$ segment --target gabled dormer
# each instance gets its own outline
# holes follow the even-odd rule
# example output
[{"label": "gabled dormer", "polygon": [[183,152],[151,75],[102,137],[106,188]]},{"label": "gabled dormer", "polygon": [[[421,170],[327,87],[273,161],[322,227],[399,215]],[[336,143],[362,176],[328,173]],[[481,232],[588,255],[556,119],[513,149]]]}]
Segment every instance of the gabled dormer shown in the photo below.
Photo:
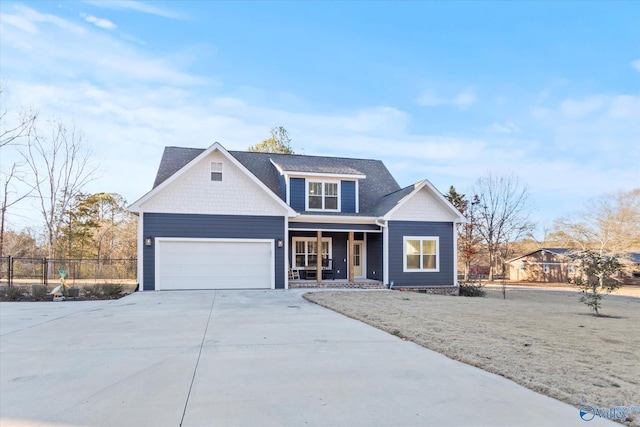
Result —
[{"label": "gabled dormer", "polygon": [[363,172],[347,166],[328,166],[315,163],[310,158],[298,157],[271,159],[271,163],[275,166],[280,174],[286,203],[298,212],[360,213],[359,195],[359,183],[367,177]]}]

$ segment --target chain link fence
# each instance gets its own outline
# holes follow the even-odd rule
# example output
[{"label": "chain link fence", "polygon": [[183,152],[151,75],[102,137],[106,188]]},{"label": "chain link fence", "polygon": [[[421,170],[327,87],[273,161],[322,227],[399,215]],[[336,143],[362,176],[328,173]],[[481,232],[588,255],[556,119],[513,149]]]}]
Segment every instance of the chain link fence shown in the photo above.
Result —
[{"label": "chain link fence", "polygon": [[37,258],[24,258],[7,256],[0,258],[0,284],[9,287],[16,285],[47,284],[51,282],[57,283],[60,279],[60,270],[64,270],[66,274],[66,281],[71,285],[80,285],[104,283],[136,283],[137,277],[137,259],[59,259]]}]

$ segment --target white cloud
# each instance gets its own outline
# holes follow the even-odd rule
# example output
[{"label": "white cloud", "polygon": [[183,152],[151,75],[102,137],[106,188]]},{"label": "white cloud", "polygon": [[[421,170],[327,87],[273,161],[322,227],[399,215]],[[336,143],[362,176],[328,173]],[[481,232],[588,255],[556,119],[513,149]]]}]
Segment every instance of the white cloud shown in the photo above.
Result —
[{"label": "white cloud", "polygon": [[467,89],[450,98],[445,98],[439,97],[427,92],[423,93],[416,101],[420,106],[435,106],[448,105],[463,108],[469,107],[477,102],[477,97],[472,91]]},{"label": "white cloud", "polygon": [[[59,28],[70,31],[77,35],[85,34],[85,30],[81,26],[77,25],[57,16],[50,14],[43,14],[36,11],[25,6],[16,6],[15,9],[20,18],[29,22],[35,26],[35,23],[49,23]],[[33,32],[32,30],[27,32]]]},{"label": "white cloud", "polygon": [[515,124],[511,122],[506,122],[502,123],[493,123],[490,128],[491,131],[496,133],[507,134],[520,133],[521,129]]},{"label": "white cloud", "polygon": [[477,98],[474,93],[468,92],[463,92],[454,97],[450,104],[460,107],[467,107],[477,102]]},{"label": "white cloud", "polygon": [[32,21],[21,16],[10,14],[2,13],[0,16],[0,22],[3,24],[8,24],[22,31],[34,34],[37,33],[37,27]]},{"label": "white cloud", "polygon": [[[609,113],[611,117],[619,119],[634,118],[640,122],[640,96],[622,95],[612,97]],[[639,140],[640,142],[640,135]]]},{"label": "white cloud", "polygon": [[117,28],[116,24],[106,19],[100,18],[90,15],[83,15],[86,21],[91,23],[98,27],[109,30],[113,30]]},{"label": "white cloud", "polygon": [[632,63],[632,67],[636,69],[636,70],[640,72],[640,59],[637,60]]},{"label": "white cloud", "polygon": [[603,97],[599,96],[595,96],[580,100],[569,99],[562,101],[560,107],[561,111],[566,117],[578,118],[602,109],[605,105]]},{"label": "white cloud", "polygon": [[[28,32],[3,29],[3,74],[23,75],[25,73],[40,81],[46,81],[52,75],[68,79],[85,79],[116,85],[122,82],[137,82],[176,85],[201,85],[204,80],[181,69],[190,63],[190,55],[195,57],[197,53],[182,49],[174,54],[175,58],[166,52],[161,58],[103,32],[93,31],[70,23],[52,15],[44,15],[25,7],[16,8],[17,18],[34,26],[37,32]],[[52,22],[55,26],[38,25],[40,22]],[[96,18],[95,24],[106,25]],[[40,64],[37,68],[28,64]],[[84,37],[77,37],[80,32]],[[215,80],[210,78],[207,83]]]},{"label": "white cloud", "polygon": [[112,0],[108,1],[100,0],[89,0],[85,2],[98,7],[120,10],[130,10],[140,12],[172,19],[184,19],[184,17],[181,13],[168,9],[159,7],[150,3],[130,0]]}]

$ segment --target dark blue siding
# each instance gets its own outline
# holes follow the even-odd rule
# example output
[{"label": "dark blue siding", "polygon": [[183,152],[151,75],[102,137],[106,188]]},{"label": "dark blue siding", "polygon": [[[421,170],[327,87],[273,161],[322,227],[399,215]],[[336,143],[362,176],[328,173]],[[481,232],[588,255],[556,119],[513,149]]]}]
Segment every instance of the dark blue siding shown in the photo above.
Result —
[{"label": "dark blue siding", "polygon": [[366,245],[367,265],[367,278],[382,281],[384,276],[383,275],[383,235],[380,233],[371,233],[367,235]]},{"label": "dark blue siding", "polygon": [[294,210],[298,212],[302,212],[306,210],[305,193],[305,178],[290,178],[290,205]]},{"label": "dark blue siding", "polygon": [[380,227],[374,224],[351,224],[329,223],[306,223],[289,221],[289,229],[298,229],[321,230],[327,229],[340,230],[347,230],[352,231],[356,230],[371,231],[380,231]]},{"label": "dark blue siding", "polygon": [[[395,286],[454,286],[454,258],[453,223],[447,222],[422,222],[400,221],[390,221],[388,226],[389,234],[389,282],[393,281]],[[439,272],[403,272],[403,236],[439,236]]]},{"label": "dark blue siding", "polygon": [[341,211],[348,213],[356,213],[356,185],[355,181],[341,181]]},{"label": "dark blue siding", "polygon": [[[268,239],[285,239],[284,228],[284,217],[270,216],[246,216],[178,214],[144,213],[144,237],[221,238]],[[155,246],[143,248],[144,270],[144,290],[155,290]],[[284,289],[284,249],[275,246],[275,288]]]}]

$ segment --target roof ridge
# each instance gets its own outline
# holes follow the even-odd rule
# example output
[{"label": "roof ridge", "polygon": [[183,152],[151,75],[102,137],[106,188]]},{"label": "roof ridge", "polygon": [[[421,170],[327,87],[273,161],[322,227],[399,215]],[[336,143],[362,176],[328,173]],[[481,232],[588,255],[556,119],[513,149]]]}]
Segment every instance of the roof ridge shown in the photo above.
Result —
[{"label": "roof ridge", "polygon": [[368,161],[383,162],[379,159],[350,157],[334,156],[324,155],[308,154],[292,153],[294,154],[282,153],[274,153],[254,151],[240,150],[229,150],[230,153],[248,153],[252,154],[273,155],[284,156],[301,157],[305,157],[309,158],[311,157],[329,159],[354,160],[361,160]]}]

